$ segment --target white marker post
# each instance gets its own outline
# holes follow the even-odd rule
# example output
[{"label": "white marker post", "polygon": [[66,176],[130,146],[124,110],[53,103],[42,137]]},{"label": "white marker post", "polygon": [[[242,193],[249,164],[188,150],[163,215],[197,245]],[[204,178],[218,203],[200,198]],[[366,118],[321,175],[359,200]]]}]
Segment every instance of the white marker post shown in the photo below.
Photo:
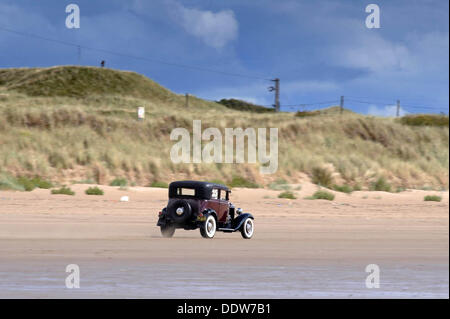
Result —
[{"label": "white marker post", "polygon": [[143,107],[138,107],[137,113],[138,115],[138,120],[140,121],[144,120],[145,116],[145,108]]}]

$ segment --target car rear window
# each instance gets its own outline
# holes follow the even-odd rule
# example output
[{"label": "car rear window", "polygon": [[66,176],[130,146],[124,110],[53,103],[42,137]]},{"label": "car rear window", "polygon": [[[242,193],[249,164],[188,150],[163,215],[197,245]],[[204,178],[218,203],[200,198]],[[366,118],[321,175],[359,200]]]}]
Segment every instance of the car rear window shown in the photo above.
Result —
[{"label": "car rear window", "polygon": [[180,196],[195,196],[196,194],[195,189],[191,188],[178,188],[177,191],[177,195]]}]

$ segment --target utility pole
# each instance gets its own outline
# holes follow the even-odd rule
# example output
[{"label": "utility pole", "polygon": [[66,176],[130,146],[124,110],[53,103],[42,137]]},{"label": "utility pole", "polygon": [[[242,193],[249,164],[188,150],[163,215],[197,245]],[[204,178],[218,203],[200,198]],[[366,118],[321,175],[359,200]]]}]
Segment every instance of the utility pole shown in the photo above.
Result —
[{"label": "utility pole", "polygon": [[268,88],[270,92],[275,91],[275,104],[273,105],[275,108],[276,112],[279,112],[280,110],[280,104],[279,100],[280,92],[280,79],[278,78],[276,78],[272,80],[271,81],[275,82],[275,86],[272,86]]},{"label": "utility pole", "polygon": [[399,117],[400,115],[400,100],[397,100],[397,105],[396,116]]},{"label": "utility pole", "polygon": [[340,99],[340,114],[342,114],[344,109],[344,96],[341,96]]},{"label": "utility pole", "polygon": [[186,93],[185,96],[185,107],[188,108],[189,106],[189,93]]}]

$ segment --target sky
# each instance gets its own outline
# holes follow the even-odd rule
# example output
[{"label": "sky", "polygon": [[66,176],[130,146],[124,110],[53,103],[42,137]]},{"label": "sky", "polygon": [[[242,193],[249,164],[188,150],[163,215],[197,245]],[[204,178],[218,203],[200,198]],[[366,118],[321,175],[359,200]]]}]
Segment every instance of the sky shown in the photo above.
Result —
[{"label": "sky", "polygon": [[[0,0],[0,68],[19,67],[39,67],[76,64],[97,66],[105,59],[107,67],[141,73],[173,91],[181,94],[189,93],[205,99],[238,98],[262,105],[272,106],[275,95],[267,89],[273,84],[270,79],[279,78],[281,110],[315,109],[337,103],[343,95],[345,107],[361,113],[383,116],[394,116],[396,112],[396,101],[400,100],[401,114],[422,112],[449,113],[449,2],[445,0],[332,1],[290,0],[76,0],[63,1],[35,0]],[[380,28],[366,28],[366,6],[371,3],[377,4],[380,9]],[[80,9],[80,28],[66,28],[66,7],[75,3]],[[42,37],[82,46],[80,56],[77,47],[42,39]]]}]

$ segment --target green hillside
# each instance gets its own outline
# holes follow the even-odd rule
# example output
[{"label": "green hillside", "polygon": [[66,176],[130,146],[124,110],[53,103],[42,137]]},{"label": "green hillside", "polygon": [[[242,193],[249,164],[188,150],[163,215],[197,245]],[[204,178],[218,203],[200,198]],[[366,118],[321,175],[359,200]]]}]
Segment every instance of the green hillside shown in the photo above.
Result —
[{"label": "green hillside", "polygon": [[216,102],[223,105],[224,105],[229,108],[241,111],[248,111],[258,113],[271,113],[275,112],[275,108],[269,108],[257,105],[244,101],[237,99],[222,99]]},{"label": "green hillside", "polygon": [[110,69],[102,69],[91,67],[54,67],[42,69],[31,69],[25,68],[0,70],[0,86],[4,86],[9,90],[14,90],[32,96],[47,96],[84,97],[92,95],[123,95],[144,98],[167,99],[173,97],[174,94],[151,80],[143,76],[133,72],[118,71]]}]

